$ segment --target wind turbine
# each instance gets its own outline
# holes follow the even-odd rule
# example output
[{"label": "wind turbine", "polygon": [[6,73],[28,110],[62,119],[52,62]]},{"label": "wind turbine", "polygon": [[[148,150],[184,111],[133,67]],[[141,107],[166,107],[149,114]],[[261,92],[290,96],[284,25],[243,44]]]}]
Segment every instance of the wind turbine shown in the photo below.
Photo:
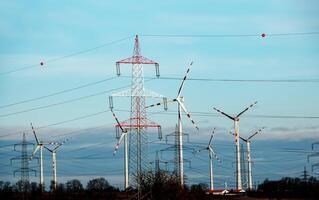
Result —
[{"label": "wind turbine", "polygon": [[254,103],[250,105],[241,112],[235,116],[231,116],[220,110],[214,107],[212,108],[215,110],[225,116],[234,121],[235,138],[236,150],[236,180],[237,188],[238,190],[242,190],[241,172],[240,157],[240,152],[239,139],[238,141],[239,135],[239,122],[240,118],[239,117],[252,107],[258,102],[256,100]]},{"label": "wind turbine", "polygon": [[206,148],[195,151],[195,153],[198,153],[204,150],[207,150],[208,152],[210,167],[210,190],[214,190],[213,181],[213,157],[215,157],[215,160],[216,158],[219,163],[220,161],[220,159],[219,159],[214,151],[211,142],[212,144],[212,141],[214,134],[216,128],[214,128],[211,135],[208,145]]},{"label": "wind turbine", "polygon": [[178,104],[178,153],[179,173],[180,185],[183,186],[184,184],[184,177],[183,158],[183,141],[182,122],[182,112],[185,112],[187,116],[196,129],[199,130],[198,126],[196,125],[194,121],[191,117],[184,104],[184,99],[181,95],[181,94],[184,84],[193,62],[191,62],[189,67],[188,68],[180,86],[177,95],[178,96],[174,99],[169,99],[160,103],[155,104],[145,107],[147,108],[157,106],[164,104],[164,109],[166,104],[168,103],[177,102]]},{"label": "wind turbine", "polygon": [[52,172],[53,178],[54,190],[56,190],[57,186],[57,180],[56,165],[57,165],[56,162],[56,153],[57,149],[63,145],[68,139],[64,140],[66,141],[56,143],[54,142],[48,143],[51,145],[57,145],[52,149],[51,149],[45,146],[43,147],[46,149],[50,152],[52,153]]},{"label": "wind turbine", "polygon": [[[265,127],[263,127],[257,131],[246,139],[240,136],[238,137],[245,142],[246,142],[247,148],[247,154],[248,170],[248,189],[251,190],[252,190],[252,180],[251,163],[251,152],[250,148],[251,140],[254,136],[261,132]],[[232,133],[230,134],[234,135],[236,134]]]},{"label": "wind turbine", "polygon": [[117,123],[116,127],[120,128],[121,130],[121,134],[115,147],[113,152],[113,156],[114,156],[119,148],[120,145],[122,140],[124,139],[124,186],[126,190],[129,186],[129,181],[128,156],[128,137],[127,139],[128,130],[126,127],[124,130],[118,119],[112,109],[111,111],[113,116]]},{"label": "wind turbine", "polygon": [[31,126],[36,142],[36,147],[33,152],[31,156],[30,160],[32,160],[36,152],[40,149],[40,185],[42,191],[43,189],[44,184],[43,169],[43,149],[44,143],[41,141],[39,141],[35,132],[35,130],[31,122]]}]

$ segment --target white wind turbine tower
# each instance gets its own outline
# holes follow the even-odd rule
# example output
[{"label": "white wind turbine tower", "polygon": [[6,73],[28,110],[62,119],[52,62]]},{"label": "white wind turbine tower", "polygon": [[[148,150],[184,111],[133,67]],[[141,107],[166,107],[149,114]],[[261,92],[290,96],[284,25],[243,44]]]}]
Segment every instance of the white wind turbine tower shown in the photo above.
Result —
[{"label": "white wind turbine tower", "polygon": [[44,184],[43,167],[43,150],[44,142],[38,140],[37,136],[35,132],[35,130],[31,122],[31,126],[36,142],[36,147],[33,152],[31,156],[30,160],[32,160],[36,152],[40,149],[40,185],[42,191],[43,189]]},{"label": "white wind turbine tower", "polygon": [[48,143],[51,145],[57,145],[52,149],[51,149],[45,146],[43,147],[45,148],[50,152],[52,153],[52,172],[53,178],[52,176],[53,180],[54,190],[56,190],[57,186],[57,180],[56,165],[57,165],[56,162],[56,153],[57,149],[63,145],[67,140],[67,138],[65,141],[56,143],[54,142]]},{"label": "white wind turbine tower", "polygon": [[240,154],[239,135],[239,122],[240,118],[239,117],[243,114],[250,108],[254,106],[257,102],[256,100],[254,103],[250,105],[241,112],[235,116],[231,116],[218,109],[214,107],[213,109],[225,116],[234,121],[234,129],[235,133],[234,134],[235,138],[236,152],[236,182],[237,188],[238,190],[242,190],[241,171],[240,158]]},{"label": "white wind turbine tower", "polygon": [[121,130],[121,134],[115,147],[113,152],[113,156],[114,156],[119,148],[121,142],[124,138],[124,187],[126,190],[129,186],[129,174],[128,167],[129,169],[128,158],[128,137],[127,139],[128,130],[126,127],[124,130],[118,119],[113,111],[114,110],[111,110],[112,114],[115,119],[117,123],[116,127],[119,127]]},{"label": "white wind turbine tower", "polygon": [[213,177],[213,156],[219,163],[220,161],[220,159],[219,159],[214,151],[212,144],[212,141],[214,134],[216,128],[214,128],[211,135],[208,145],[206,148],[195,151],[195,153],[198,153],[204,150],[207,150],[208,152],[210,167],[209,165],[210,173],[210,190],[214,190]]},{"label": "white wind turbine tower", "polygon": [[[265,127],[263,127],[257,131],[249,137],[246,139],[240,136],[238,137],[245,142],[246,142],[247,148],[247,154],[248,170],[248,189],[251,190],[252,190],[252,180],[251,163],[251,152],[250,147],[251,139],[256,135],[262,131]],[[230,133],[233,135],[234,135],[234,133]]]},{"label": "white wind turbine tower", "polygon": [[181,94],[185,81],[190,70],[190,66],[194,63],[192,62],[191,62],[183,79],[178,91],[177,96],[175,99],[169,99],[161,103],[154,104],[146,107],[147,108],[157,106],[164,104],[164,108],[168,102],[177,102],[178,104],[178,158],[179,170],[178,174],[181,187],[182,186],[184,185],[184,181],[183,156],[183,141],[182,122],[182,112],[185,112],[187,116],[190,120],[197,130],[199,130],[199,129],[192,118],[191,117],[184,104],[184,99],[181,95]]}]

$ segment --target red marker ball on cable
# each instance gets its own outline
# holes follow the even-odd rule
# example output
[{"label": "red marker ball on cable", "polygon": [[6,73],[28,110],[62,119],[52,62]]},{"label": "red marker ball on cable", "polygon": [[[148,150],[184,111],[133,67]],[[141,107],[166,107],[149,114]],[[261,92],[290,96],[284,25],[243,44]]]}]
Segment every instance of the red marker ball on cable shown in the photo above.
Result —
[{"label": "red marker ball on cable", "polygon": [[265,35],[267,34],[263,33],[261,35],[263,38],[267,36]]}]

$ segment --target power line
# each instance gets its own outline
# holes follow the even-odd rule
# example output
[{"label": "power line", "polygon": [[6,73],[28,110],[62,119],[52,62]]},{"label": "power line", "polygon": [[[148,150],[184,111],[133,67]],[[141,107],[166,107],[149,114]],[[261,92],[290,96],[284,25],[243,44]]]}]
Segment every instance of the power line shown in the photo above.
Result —
[{"label": "power line", "polygon": [[[272,83],[319,83],[319,79],[223,79],[205,78],[189,78],[186,80],[195,81],[201,81],[220,82],[255,82]],[[159,79],[170,80],[182,80],[181,78],[173,77],[159,77]],[[148,78],[147,76],[146,78]]]},{"label": "power line", "polygon": [[[87,115],[85,115],[67,120],[62,121],[46,125],[38,127],[37,130],[49,127],[71,122],[87,118],[95,116],[108,112],[110,110],[106,110],[104,111],[103,111]],[[319,119],[319,117],[317,116],[290,116],[262,115],[247,115],[244,117],[250,117],[269,118],[279,118],[286,119],[284,118],[292,119],[290,118],[297,119]],[[193,115],[199,116],[203,116],[222,117],[218,115],[213,113],[205,112],[193,112],[192,111]],[[162,111],[160,112],[151,112],[149,113],[153,115],[155,114],[174,115],[176,114],[176,111],[165,111],[167,112]],[[28,128],[27,130],[23,130],[18,132],[13,133],[0,136],[0,138],[20,134],[23,132],[26,132],[30,130]],[[130,112],[127,110],[117,109],[116,111],[126,112]],[[69,133],[71,134],[75,132],[73,131]]]},{"label": "power line", "polygon": [[[187,78],[188,81],[198,81],[217,82],[252,82],[271,83],[319,83],[319,79],[227,79],[209,78]],[[182,80],[182,78],[178,77],[161,76],[157,79],[168,80]],[[150,79],[153,77],[143,77],[146,79]],[[131,78],[128,76],[120,76],[126,78]]]},{"label": "power line", "polygon": [[[130,85],[131,84],[116,88],[103,91],[97,93],[89,94],[91,95],[82,96],[80,97],[67,100],[55,103],[42,106],[40,106],[28,109],[22,110],[15,112],[4,114],[0,115],[0,119],[2,117],[6,117],[19,114],[28,112],[38,110],[47,108],[64,104],[89,98],[105,94],[116,90],[123,89],[127,87],[128,87],[132,86]],[[151,81],[155,79],[154,77],[153,79],[146,80],[149,81]]]},{"label": "power line", "polygon": [[319,32],[315,32],[300,32],[280,33],[271,33],[251,34],[143,34],[139,36],[146,37],[152,37],[171,38],[229,38],[248,37],[255,37],[278,36],[282,37],[283,36],[302,36],[315,35],[319,35]]},{"label": "power line", "polygon": [[[67,120],[62,121],[46,125],[38,127],[35,129],[37,130],[49,127],[58,125],[71,122],[79,120],[88,118],[102,114],[103,114],[109,111],[110,110],[105,110],[103,111],[94,113],[86,115],[85,115],[78,117]],[[23,132],[27,132],[30,130],[28,129],[24,129],[26,130],[19,131],[17,132],[4,135],[1,135],[0,138],[7,137],[7,136],[11,136],[23,133]]]},{"label": "power line", "polygon": [[34,98],[32,98],[20,101],[13,103],[0,106],[0,109],[9,107],[14,106],[20,104],[21,104],[38,100],[54,96],[61,94],[66,93],[77,90],[94,85],[109,81],[116,78],[116,76],[114,76],[109,78],[108,78],[93,82],[82,85],[72,88],[67,89],[52,93],[42,96]]},{"label": "power line", "polygon": [[[305,116],[287,115],[258,115],[248,114],[243,117],[245,118],[268,118],[285,119],[319,119],[319,116]],[[203,116],[220,117],[218,118],[224,117],[217,114],[208,112],[198,111],[190,111],[191,114],[195,116]],[[176,112],[178,111],[166,111],[164,112],[149,112],[150,114],[169,115],[176,115]],[[129,112],[126,110],[118,110],[116,111]]]},{"label": "power line", "polygon": [[[110,42],[97,46],[87,49],[79,51],[69,54],[55,58],[45,61],[45,63],[51,63],[68,58],[73,57],[77,55],[84,54],[88,52],[96,50],[104,47],[118,43],[126,40],[133,37],[134,36],[129,36],[116,40]],[[12,73],[29,69],[37,67],[42,64],[30,64],[32,65],[27,65],[23,67],[17,68],[15,69],[2,72],[0,72],[0,75],[4,75]]]},{"label": "power line", "polygon": [[[249,37],[261,37],[272,36],[277,37],[277,36],[281,37],[286,36],[300,36],[319,35],[319,32],[316,31],[312,32],[300,32],[280,33],[276,33],[248,34],[143,34],[139,36],[148,37],[153,37],[170,38],[184,38],[186,37],[191,38],[189,37],[196,38],[228,38]],[[79,51],[62,56],[55,58],[47,60],[45,63],[52,63],[61,60],[92,51],[111,45],[124,41],[133,37],[133,35],[125,37],[124,37],[120,39],[116,40],[97,46],[87,49]],[[42,64],[36,63],[38,64],[33,64],[24,66],[19,68],[2,72],[0,72],[0,75],[4,75],[20,71],[26,70],[37,67]]]},{"label": "power line", "polygon": [[[188,78],[189,81],[200,81],[221,82],[254,82],[273,83],[277,83],[275,82],[282,83],[319,83],[319,79],[223,79],[203,78]],[[73,91],[87,87],[105,82],[116,78],[116,76],[112,77],[93,82],[82,85],[72,88],[63,90],[49,94],[42,96],[28,99],[0,106],[0,109],[10,107],[21,104],[30,102],[35,101],[46,98]],[[175,77],[160,77],[157,79],[168,80],[182,80],[181,78]],[[149,77],[145,77],[145,78],[150,80],[155,78]],[[123,76],[121,77],[128,78],[132,78],[128,76]]]}]

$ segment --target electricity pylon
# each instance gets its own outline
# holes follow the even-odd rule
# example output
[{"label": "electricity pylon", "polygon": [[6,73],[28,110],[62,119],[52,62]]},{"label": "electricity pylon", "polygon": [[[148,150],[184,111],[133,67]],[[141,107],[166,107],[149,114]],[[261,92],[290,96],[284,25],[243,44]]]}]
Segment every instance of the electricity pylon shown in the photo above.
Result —
[{"label": "electricity pylon", "polygon": [[[30,172],[34,172],[34,173],[36,177],[36,170],[30,168],[29,163],[28,146],[34,146],[34,144],[26,141],[25,133],[23,133],[23,138],[21,143],[14,144],[14,151],[19,152],[21,152],[21,156],[18,156],[10,159],[11,161],[11,165],[14,160],[19,160],[20,162],[20,168],[13,171],[13,174],[15,177],[16,173],[20,173],[21,175],[21,191],[26,192],[28,191],[29,180],[29,176]],[[21,148],[16,148],[19,146],[21,146]]]},{"label": "electricity pylon", "polygon": [[[130,119],[120,123],[122,127],[128,129],[129,134],[123,135],[125,155],[129,150],[129,159],[125,160],[126,155],[124,158],[125,166],[128,166],[129,170],[129,176],[125,175],[125,188],[132,184],[132,179],[135,178],[138,191],[140,187],[140,181],[141,173],[149,168],[148,167],[147,138],[146,128],[158,128],[159,134],[159,138],[161,138],[161,126],[147,118],[145,103],[146,98],[163,98],[163,96],[150,91],[145,90],[144,85],[144,80],[143,65],[148,64],[155,64],[156,76],[159,77],[159,64],[156,62],[142,56],[140,50],[138,34],[135,39],[135,44],[132,57],[121,60],[116,62],[116,67],[117,75],[121,76],[120,68],[120,64],[132,64],[132,72],[131,89],[127,90],[111,95],[109,98],[110,109],[113,109],[113,96],[127,97],[131,97]],[[120,138],[118,134],[116,138]],[[129,135],[129,141],[127,138]]]}]

